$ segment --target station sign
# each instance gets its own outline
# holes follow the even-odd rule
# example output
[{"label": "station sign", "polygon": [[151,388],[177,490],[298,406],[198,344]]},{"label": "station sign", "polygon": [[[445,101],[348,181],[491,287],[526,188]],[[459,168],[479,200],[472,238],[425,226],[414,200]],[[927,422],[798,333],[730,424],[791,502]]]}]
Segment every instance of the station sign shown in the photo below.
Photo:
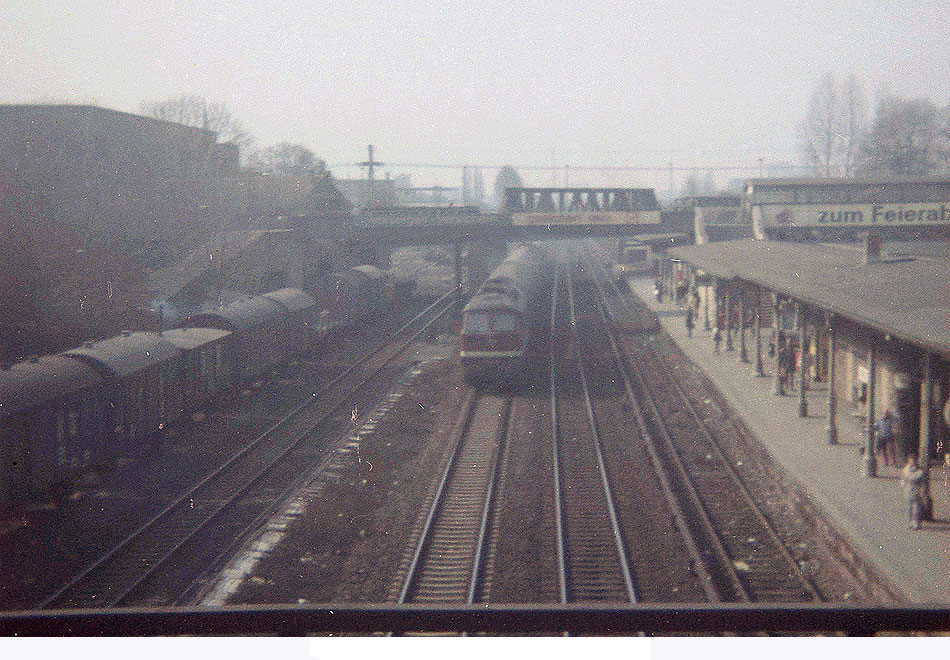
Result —
[{"label": "station sign", "polygon": [[520,212],[512,213],[512,224],[517,225],[543,226],[548,225],[635,225],[660,224],[660,210],[651,210],[649,211],[598,211],[560,212]]},{"label": "station sign", "polygon": [[769,227],[839,227],[848,226],[879,227],[918,225],[950,225],[950,204],[936,202],[885,204],[825,204],[797,205],[767,204],[752,205],[753,219],[757,225]]}]

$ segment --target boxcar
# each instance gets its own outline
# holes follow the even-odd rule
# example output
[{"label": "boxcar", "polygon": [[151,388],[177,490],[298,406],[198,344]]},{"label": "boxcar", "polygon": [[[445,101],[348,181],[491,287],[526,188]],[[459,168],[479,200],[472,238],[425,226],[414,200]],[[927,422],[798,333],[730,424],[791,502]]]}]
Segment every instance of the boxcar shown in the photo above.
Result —
[{"label": "boxcar", "polygon": [[331,274],[317,291],[317,297],[321,309],[325,310],[329,325],[350,325],[362,319],[371,317],[379,311],[389,307],[394,297],[394,287],[388,273],[370,265],[362,265]]},{"label": "boxcar", "polygon": [[119,336],[95,342],[88,342],[79,348],[67,351],[63,355],[88,363],[110,383],[106,388],[108,402],[115,406],[114,427],[117,454],[129,455],[144,447],[151,436],[166,425],[175,420],[182,407],[182,392],[179,374],[182,352],[159,334],[147,332],[124,332]]},{"label": "boxcar", "polygon": [[283,308],[285,313],[280,323],[281,327],[276,339],[280,342],[282,353],[287,356],[300,354],[312,345],[313,341],[320,337],[321,331],[320,309],[315,298],[307,292],[293,288],[285,288],[273,292],[262,294],[263,297],[275,302]]},{"label": "boxcar", "polygon": [[255,380],[281,360],[283,356],[280,343],[276,339],[281,331],[282,318],[286,313],[283,307],[276,302],[261,296],[235,302],[218,310],[201,313],[189,318],[183,325],[188,326],[215,328],[232,332],[233,336],[230,342],[231,354],[229,358],[236,381],[246,382]]},{"label": "boxcar", "polygon": [[84,470],[108,465],[111,460],[109,443],[112,411],[102,394],[104,379],[91,366],[67,357],[54,355],[15,364],[0,371],[0,507],[25,504],[81,476]]},{"label": "boxcar", "polygon": [[182,352],[178,373],[178,377],[182,394],[178,418],[189,414],[209,404],[215,395],[230,386],[232,381],[229,346],[227,345],[233,333],[213,328],[183,328],[165,331],[162,336]]}]

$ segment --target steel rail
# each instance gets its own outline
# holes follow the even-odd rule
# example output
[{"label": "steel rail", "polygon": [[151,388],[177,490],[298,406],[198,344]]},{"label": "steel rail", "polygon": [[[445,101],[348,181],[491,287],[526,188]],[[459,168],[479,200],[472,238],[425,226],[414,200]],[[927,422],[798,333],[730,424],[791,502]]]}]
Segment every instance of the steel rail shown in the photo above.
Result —
[{"label": "steel rail", "polygon": [[[454,289],[430,305],[393,333],[388,340],[369,352],[274,424],[260,434],[257,438],[233,455],[224,463],[136,529],[104,555],[84,569],[65,585],[43,601],[37,608],[45,609],[76,587],[83,580],[105,565],[127,547],[186,501],[191,502],[199,489],[210,483],[252,450],[259,446],[279,428],[310,406],[357,369],[383,350],[397,337],[455,293]],[[307,430],[294,439],[291,445],[265,467],[257,476],[232,498],[213,511],[211,515],[170,551],[163,556],[126,590],[118,594],[112,593],[113,598],[107,605],[121,601],[136,587],[149,576],[189,539],[249,488],[277,462],[298,445],[316,428],[332,415],[340,405],[380,371],[381,367],[358,382],[355,388],[337,401],[332,408]],[[454,301],[448,304],[400,346],[385,362],[383,366],[403,352],[410,343],[454,306]]]},{"label": "steel rail", "polygon": [[[820,592],[791,555],[774,526],[755,501],[745,483],[712,435],[682,387],[677,381],[669,365],[656,349],[649,346],[645,348],[663,365],[668,376],[666,380],[672,384],[680,402],[689,414],[705,439],[705,446],[713,450],[728,473],[730,480],[738,489],[749,510],[757,521],[765,530],[773,544],[804,590],[814,598],[821,600]],[[729,561],[724,562],[733,583],[741,586],[741,592],[748,601],[754,600],[738,575],[735,568],[718,532],[716,534],[717,544]],[[635,367],[636,375],[641,384],[641,388],[655,414],[662,432],[668,436],[663,419],[652,399],[652,395],[639,373],[639,367]],[[674,457],[681,466],[684,475],[688,480],[690,489],[696,493],[692,478],[680,458],[678,450],[670,439]],[[626,306],[632,306],[614,284],[615,293]],[[710,528],[715,530],[703,504],[702,509],[705,519],[709,521]],[[601,297],[606,301],[606,295],[597,283]]]},{"label": "steel rail", "polygon": [[686,515],[674,490],[669,472],[663,463],[655,446],[655,441],[646,423],[641,404],[634,393],[623,359],[621,351],[600,299],[596,300],[598,312],[603,324],[603,328],[610,344],[613,361],[622,381],[627,399],[631,406],[637,425],[644,440],[644,445],[659,481],[661,489],[672,513],[675,523],[694,562],[694,567],[700,578],[703,590],[711,602],[721,602],[721,596],[715,588],[712,576],[706,565],[706,561],[694,538],[690,533]]},{"label": "steel rail", "polygon": [[497,456],[493,463],[488,485],[488,489],[483,506],[479,532],[476,542],[472,573],[466,603],[471,604],[475,603],[483,572],[482,559],[492,510],[494,506],[498,478],[512,432],[511,399],[505,407],[505,418],[502,423],[504,429],[502,441],[497,450]]},{"label": "steel rail", "polygon": [[429,532],[434,522],[444,490],[458,456],[473,414],[478,395],[477,391],[473,389],[468,392],[462,407],[462,411],[453,433],[454,440],[452,450],[434,494],[408,568],[397,601],[400,605],[406,603],[408,597],[415,580],[416,572],[429,540]]},{"label": "steel rail", "polygon": [[597,463],[605,500],[610,520],[611,527],[628,601],[638,603],[638,597],[634,586],[629,564],[629,556],[627,552],[614,505],[614,500],[603,457],[599,428],[596,421],[591,401],[586,373],[580,351],[579,343],[576,332],[576,314],[573,287],[573,279],[568,272],[567,289],[571,322],[571,330],[575,351],[575,356],[581,379],[581,387],[591,433],[591,439]]},{"label": "steel rail", "polygon": [[[686,488],[686,495],[698,517],[700,523],[711,543],[711,549],[717,557],[719,567],[726,575],[732,587],[742,600],[751,601],[751,595],[737,575],[731,559],[706,509],[670,436],[667,428],[662,422],[662,417],[638,369],[634,367],[627,360],[623,360],[624,372],[632,375],[638,384],[646,405],[655,420],[663,443],[679,478]],[[648,432],[645,436],[649,445],[655,446],[657,439],[654,434]],[[599,296],[606,300],[606,294],[595,279]],[[608,306],[604,311],[610,326],[613,320]]]},{"label": "steel rail", "polygon": [[551,308],[550,345],[549,350],[550,401],[552,430],[552,448],[554,488],[555,522],[558,580],[559,584],[559,599],[562,604],[568,604],[565,547],[565,533],[563,519],[562,493],[560,479],[559,439],[560,435],[556,394],[555,341],[558,291],[558,279],[561,269],[555,266]]},{"label": "steel rail", "polygon": [[597,310],[603,322],[603,327],[610,343],[611,355],[618,372],[642,437],[654,471],[660,483],[660,487],[673,515],[674,520],[689,553],[693,560],[695,569],[699,575],[703,590],[711,602],[718,602],[722,600],[719,593],[713,586],[713,579],[706,565],[706,561],[689,530],[689,525],[679,499],[675,493],[669,473],[655,447],[655,442],[644,417],[642,407],[635,394],[624,364],[622,354],[609,321],[600,300],[597,300]]},{"label": "steel rail", "polygon": [[690,414],[700,428],[707,441],[707,445],[716,453],[759,523],[766,528],[773,542],[789,566],[794,568],[793,572],[800,580],[803,587],[818,599],[822,599],[819,591],[811,579],[803,573],[800,566],[788,550],[771,521],[767,517],[756,502],[741,476],[735,469],[731,460],[727,457],[706,426],[680,384],[673,377],[672,370],[664,358],[653,347],[647,348],[666,369],[684,407]]}]

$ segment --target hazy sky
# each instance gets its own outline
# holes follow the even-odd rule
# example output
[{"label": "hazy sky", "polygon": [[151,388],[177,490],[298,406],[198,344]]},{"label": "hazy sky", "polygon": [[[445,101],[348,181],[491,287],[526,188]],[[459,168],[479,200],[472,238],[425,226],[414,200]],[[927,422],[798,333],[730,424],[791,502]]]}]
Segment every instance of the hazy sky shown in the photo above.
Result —
[{"label": "hazy sky", "polygon": [[[361,160],[370,141],[384,160],[413,162],[551,164],[591,165],[738,164],[795,160],[794,129],[819,78],[828,70],[842,77],[854,73],[863,80],[869,105],[884,80],[894,94],[929,97],[944,106],[950,97],[950,2],[702,2],[455,2],[315,2],[158,0],[117,2],[4,0],[0,21],[0,102],[26,102],[49,97],[137,112],[141,102],[190,92],[225,101],[263,145],[281,141],[302,142],[333,164]],[[450,182],[455,174],[431,173],[417,183]],[[619,183],[640,183],[634,174]]]}]

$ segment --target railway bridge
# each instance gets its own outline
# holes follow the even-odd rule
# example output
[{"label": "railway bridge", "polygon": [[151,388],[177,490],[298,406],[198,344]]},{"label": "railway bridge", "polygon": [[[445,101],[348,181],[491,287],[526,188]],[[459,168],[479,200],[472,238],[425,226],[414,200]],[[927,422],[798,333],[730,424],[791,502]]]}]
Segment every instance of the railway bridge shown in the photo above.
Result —
[{"label": "railway bridge", "polygon": [[[491,270],[485,262],[490,254],[507,243],[521,241],[624,237],[656,232],[660,225],[660,210],[653,190],[637,188],[570,188],[507,188],[503,206],[497,213],[483,213],[475,206],[416,206],[365,208],[354,214],[350,222],[327,229],[336,243],[360,262],[388,268],[392,249],[401,246],[454,245],[456,284],[461,283],[463,249],[468,248],[469,266],[477,272]],[[302,216],[300,226],[325,227],[319,218]]]}]

